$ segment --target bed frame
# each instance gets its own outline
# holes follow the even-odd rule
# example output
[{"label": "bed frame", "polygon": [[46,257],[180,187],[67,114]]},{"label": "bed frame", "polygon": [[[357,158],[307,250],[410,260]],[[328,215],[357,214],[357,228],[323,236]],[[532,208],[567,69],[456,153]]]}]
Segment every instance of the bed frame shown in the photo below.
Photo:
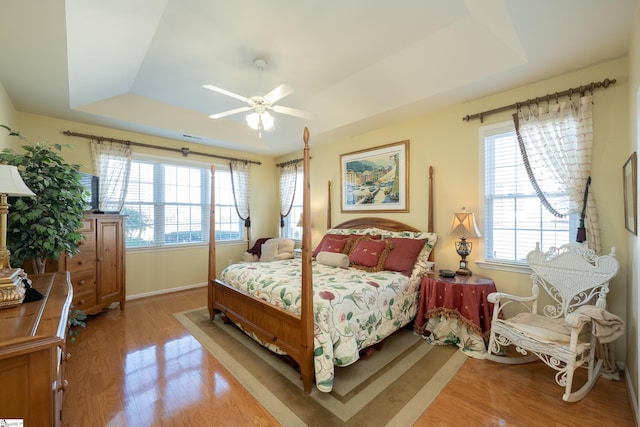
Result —
[{"label": "bed frame", "polygon": [[[233,323],[241,325],[245,330],[254,333],[259,339],[277,346],[285,352],[298,364],[305,394],[309,394],[313,385],[314,375],[313,335],[314,331],[311,256],[310,186],[309,149],[309,130],[305,127],[303,135],[304,145],[303,167],[304,165],[302,264],[301,316],[297,316],[234,288],[216,278],[215,239],[215,204],[211,203],[211,215],[209,261],[208,307],[210,319],[220,312],[227,316]],[[422,231],[402,223],[388,219],[367,217],[354,219],[342,223],[332,228],[361,228],[376,227],[393,231]],[[429,186],[428,231],[433,231],[432,167],[429,167]],[[215,168],[211,167],[211,201],[215,200]],[[331,229],[330,210],[330,181],[327,226]],[[429,258],[433,260],[433,249]]]}]

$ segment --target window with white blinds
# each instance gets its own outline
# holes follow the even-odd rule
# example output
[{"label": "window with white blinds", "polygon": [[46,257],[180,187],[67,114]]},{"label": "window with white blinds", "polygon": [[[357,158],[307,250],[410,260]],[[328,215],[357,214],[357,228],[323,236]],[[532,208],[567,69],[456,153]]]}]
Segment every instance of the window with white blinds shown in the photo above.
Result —
[{"label": "window with white blinds", "polygon": [[[508,122],[501,125],[481,128],[480,137],[484,153],[484,194],[484,220],[485,226],[484,235],[485,261],[526,265],[526,256],[538,242],[543,250],[571,242],[575,238],[578,221],[578,214],[562,218],[555,217],[542,205],[530,181],[521,156],[513,123]],[[550,200],[567,198],[566,194],[551,195]]]},{"label": "window with white blinds", "polygon": [[282,232],[282,237],[298,241],[302,240],[302,227],[297,226],[301,218],[302,212],[304,178],[303,174],[303,170],[301,166],[298,167],[296,182],[296,188],[290,214],[284,219],[284,228]]},{"label": "window with white blinds", "polygon": [[[122,213],[127,215],[126,226],[126,248],[142,248],[209,243],[210,193],[210,170],[208,166],[190,165],[143,159],[134,159],[131,163],[131,168],[126,197]],[[242,225],[234,207],[229,170],[216,169],[216,241],[242,240]]]}]

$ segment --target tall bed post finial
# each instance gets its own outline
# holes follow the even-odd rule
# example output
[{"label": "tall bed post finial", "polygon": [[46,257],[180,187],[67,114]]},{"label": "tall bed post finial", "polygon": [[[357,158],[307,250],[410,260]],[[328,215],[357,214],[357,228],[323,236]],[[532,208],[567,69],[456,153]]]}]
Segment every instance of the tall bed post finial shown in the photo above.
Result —
[{"label": "tall bed post finial", "polygon": [[303,381],[304,392],[308,395],[311,391],[314,376],[313,355],[314,324],[313,305],[312,271],[311,264],[311,219],[310,196],[309,139],[309,130],[305,126],[303,134],[304,145],[303,168],[304,183],[303,188],[303,224],[302,247],[302,275],[301,310],[301,350],[304,362],[300,367],[300,374]]}]

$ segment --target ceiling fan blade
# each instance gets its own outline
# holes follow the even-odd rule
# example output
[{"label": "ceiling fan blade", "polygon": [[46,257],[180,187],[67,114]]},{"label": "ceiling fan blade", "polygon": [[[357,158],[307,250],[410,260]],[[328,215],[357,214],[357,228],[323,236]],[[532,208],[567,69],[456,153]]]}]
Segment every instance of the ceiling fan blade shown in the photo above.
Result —
[{"label": "ceiling fan blade", "polygon": [[251,110],[253,108],[248,106],[246,107],[242,107],[234,109],[219,113],[213,114],[209,116],[210,118],[217,119],[235,114]]},{"label": "ceiling fan blade", "polygon": [[241,101],[249,103],[250,101],[249,99],[241,95],[239,95],[221,88],[211,85],[203,85],[203,87],[213,91],[241,100]]},{"label": "ceiling fan blade", "polygon": [[277,87],[263,97],[271,104],[274,104],[279,100],[289,95],[294,91],[292,87],[286,84],[282,84]]},{"label": "ceiling fan blade", "polygon": [[302,118],[311,119],[315,118],[313,114],[302,110],[281,106],[273,106],[272,108],[275,112],[285,114]]}]

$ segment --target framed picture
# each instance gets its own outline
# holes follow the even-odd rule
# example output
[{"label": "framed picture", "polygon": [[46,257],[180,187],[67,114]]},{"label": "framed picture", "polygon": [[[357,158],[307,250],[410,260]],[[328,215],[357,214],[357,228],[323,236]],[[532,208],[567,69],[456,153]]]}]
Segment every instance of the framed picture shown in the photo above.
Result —
[{"label": "framed picture", "polygon": [[409,212],[408,156],[409,152],[409,140],[399,142],[340,155],[341,187],[341,212]]},{"label": "framed picture", "polygon": [[625,228],[637,236],[637,155],[635,151],[625,163],[623,167],[624,208],[625,218]]}]

